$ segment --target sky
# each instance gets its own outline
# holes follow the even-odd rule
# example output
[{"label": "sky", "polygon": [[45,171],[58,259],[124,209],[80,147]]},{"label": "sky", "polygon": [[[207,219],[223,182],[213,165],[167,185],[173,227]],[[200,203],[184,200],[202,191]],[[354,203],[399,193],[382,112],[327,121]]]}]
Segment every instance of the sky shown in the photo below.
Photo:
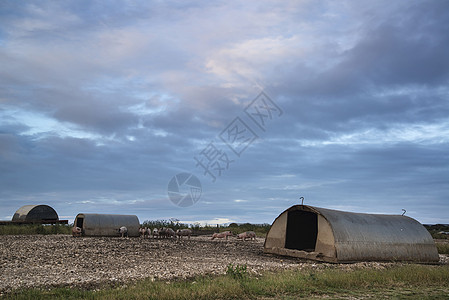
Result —
[{"label": "sky", "polygon": [[78,213],[136,214],[140,221],[176,219],[186,223],[270,223],[289,206],[302,203],[319,207],[365,213],[404,214],[426,224],[449,223],[449,2],[440,0],[416,1],[300,1],[272,1],[4,1],[0,3],[0,219],[8,221],[22,205],[45,204],[54,208],[61,219],[72,221]]}]

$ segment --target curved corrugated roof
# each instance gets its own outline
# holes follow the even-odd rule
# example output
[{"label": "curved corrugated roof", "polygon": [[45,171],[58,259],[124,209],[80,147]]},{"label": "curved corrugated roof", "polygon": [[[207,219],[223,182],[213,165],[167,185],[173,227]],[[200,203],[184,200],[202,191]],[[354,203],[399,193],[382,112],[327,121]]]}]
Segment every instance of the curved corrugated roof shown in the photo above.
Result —
[{"label": "curved corrugated roof", "polygon": [[18,209],[14,215],[11,221],[26,221],[30,222],[34,221],[51,220],[57,220],[59,219],[58,215],[55,210],[51,207],[47,205],[25,205]]},{"label": "curved corrugated roof", "polygon": [[82,230],[86,236],[118,236],[117,229],[123,226],[127,227],[129,236],[139,236],[139,230],[140,224],[137,216],[135,215],[102,214],[79,213],[76,217],[74,222],[75,226],[79,226],[78,221],[79,219],[83,219],[82,224]]},{"label": "curved corrugated roof", "polygon": [[[434,262],[440,260],[431,234],[417,221],[407,216],[358,213],[340,211],[303,205],[295,205],[286,210],[274,221],[266,240],[265,245],[266,252],[338,262],[369,260],[401,260],[427,262]],[[300,251],[303,249],[293,249],[286,243],[292,231],[296,232],[300,238],[301,230],[308,231],[309,223],[304,223],[306,228],[288,228],[288,218],[295,218],[294,211],[303,211],[307,214],[314,213],[317,217],[316,222],[310,222],[310,226],[317,226],[315,250],[311,251]],[[290,231],[289,236],[283,231]]]},{"label": "curved corrugated roof", "polygon": [[439,260],[433,239],[430,234],[423,225],[414,219],[407,216],[396,215],[371,214],[347,212],[315,207],[309,207],[318,212],[330,223],[334,237],[338,260],[367,259],[375,259],[379,257],[386,259],[423,260]]}]

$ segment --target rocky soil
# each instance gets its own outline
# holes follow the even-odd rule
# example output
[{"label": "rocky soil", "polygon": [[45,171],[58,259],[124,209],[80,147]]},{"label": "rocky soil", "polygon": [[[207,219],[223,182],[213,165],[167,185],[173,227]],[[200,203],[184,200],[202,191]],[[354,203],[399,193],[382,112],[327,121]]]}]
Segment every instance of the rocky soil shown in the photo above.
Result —
[{"label": "rocky soil", "polygon": [[238,241],[234,238],[227,240],[210,240],[210,237],[194,237],[190,239],[174,240],[169,239],[161,240],[137,238],[91,237],[76,238],[66,235],[24,235],[20,236],[0,236],[0,291],[5,292],[22,287],[53,286],[78,286],[88,288],[94,288],[108,284],[121,283],[129,280],[147,278],[162,279],[187,278],[205,274],[222,274],[226,272],[226,268],[229,263],[238,264],[247,264],[249,272],[257,273],[263,270],[291,267],[297,264],[296,260],[281,259],[263,254],[263,238],[256,241]]},{"label": "rocky soil", "polygon": [[[66,235],[30,235],[28,236],[0,236],[0,294],[24,287],[43,287],[66,286],[94,289],[109,285],[119,284],[138,279],[149,278],[163,280],[193,277],[197,275],[224,274],[229,263],[238,264],[246,264],[249,272],[257,274],[264,270],[272,270],[290,268],[313,268],[338,267],[338,265],[323,264],[263,254],[263,239],[259,238],[255,241],[241,241],[231,237],[229,241],[221,240],[210,240],[210,237],[193,237],[189,240],[160,240],[136,238],[120,238],[106,237],[98,238],[86,237],[76,238]],[[370,262],[340,266],[342,268],[384,268],[390,264]],[[447,257],[442,257],[442,262],[447,263]]]}]

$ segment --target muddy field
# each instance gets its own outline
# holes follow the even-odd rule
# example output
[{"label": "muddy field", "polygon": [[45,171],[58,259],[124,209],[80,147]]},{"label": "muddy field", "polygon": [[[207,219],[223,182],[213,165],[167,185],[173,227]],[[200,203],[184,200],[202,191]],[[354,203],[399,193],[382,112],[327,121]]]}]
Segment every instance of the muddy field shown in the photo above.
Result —
[{"label": "muddy field", "polygon": [[[342,269],[368,267],[373,268],[384,268],[390,263],[362,263],[346,265],[329,265],[263,254],[263,239],[259,238],[255,241],[241,241],[231,237],[229,241],[221,240],[210,240],[210,237],[193,237],[189,240],[159,240],[136,238],[76,238],[66,235],[30,235],[28,236],[0,236],[0,294],[22,287],[43,287],[68,286],[94,289],[109,285],[128,282],[137,279],[150,278],[162,280],[193,277],[197,275],[216,274],[225,274],[228,263],[239,264],[247,264],[249,272],[258,274],[262,271],[290,268],[314,268],[337,267]],[[442,262],[447,263],[447,257],[442,257]]]}]

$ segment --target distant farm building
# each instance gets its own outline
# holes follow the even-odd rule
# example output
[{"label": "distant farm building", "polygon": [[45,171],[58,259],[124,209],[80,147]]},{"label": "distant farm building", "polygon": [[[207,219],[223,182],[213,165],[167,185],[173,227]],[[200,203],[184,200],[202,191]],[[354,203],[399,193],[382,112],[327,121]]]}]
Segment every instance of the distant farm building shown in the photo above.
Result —
[{"label": "distant farm building", "polygon": [[429,232],[417,221],[409,217],[400,215],[388,215],[353,213],[302,205],[295,205],[286,210],[275,219],[267,235],[264,246],[264,252],[282,255],[331,262],[378,261],[391,261],[439,262],[439,256],[433,240]]},{"label": "distant farm building", "polygon": [[76,216],[74,223],[74,226],[81,228],[83,236],[119,236],[118,229],[123,226],[127,227],[128,231],[128,236],[139,236],[139,230],[140,224],[137,216],[133,215],[126,215],[104,214],[89,214],[81,213]]},{"label": "distant farm building", "polygon": [[1,221],[2,224],[27,224],[31,223],[48,224],[67,224],[69,220],[59,220],[58,214],[56,212],[53,208],[47,205],[26,205],[21,207],[17,210],[13,216],[12,221]]}]

